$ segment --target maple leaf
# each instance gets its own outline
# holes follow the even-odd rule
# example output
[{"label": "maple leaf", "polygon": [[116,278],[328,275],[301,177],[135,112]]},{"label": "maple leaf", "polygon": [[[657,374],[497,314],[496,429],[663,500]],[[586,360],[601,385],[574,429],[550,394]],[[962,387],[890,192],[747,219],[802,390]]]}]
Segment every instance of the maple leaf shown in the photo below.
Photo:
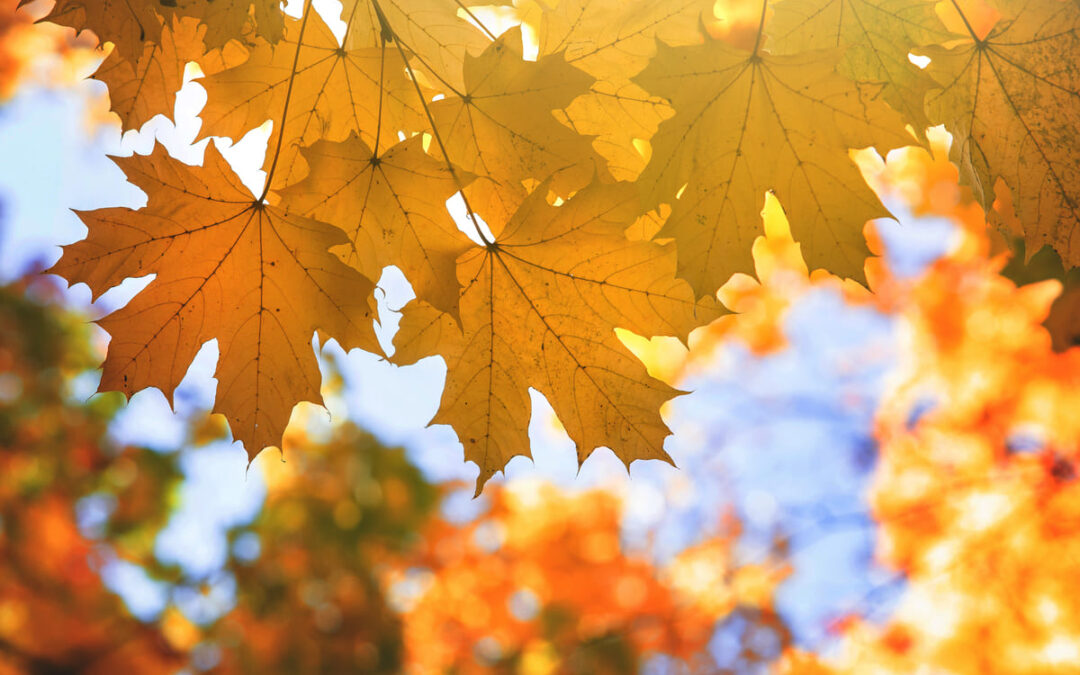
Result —
[{"label": "maple leaf", "polygon": [[[425,119],[412,82],[406,78],[404,64],[395,49],[383,47],[353,49],[348,39],[343,47],[316,12],[308,10],[302,19],[286,19],[283,39],[275,45],[260,40],[244,63],[199,80],[207,91],[207,103],[200,115],[204,123],[198,138],[219,135],[236,139],[268,120],[275,122],[269,146],[281,146],[272,187],[281,188],[301,178],[306,170],[298,160],[300,145],[321,140],[344,140],[350,132],[358,132],[372,146],[380,137],[394,139],[399,130],[421,129]],[[272,153],[266,159],[268,165],[276,161]]]},{"label": "maple leaf", "polygon": [[443,311],[457,314],[459,288],[456,277],[456,258],[473,244],[460,230],[446,210],[445,202],[459,190],[458,179],[447,166],[424,153],[422,137],[416,136],[393,146],[378,156],[359,137],[353,136],[340,144],[322,140],[303,151],[311,170],[305,180],[281,192],[283,206],[324,221],[340,224],[352,243],[341,250],[341,258],[369,278],[377,278],[386,265],[396,265],[405,273],[418,296]]},{"label": "maple leaf", "polygon": [[928,94],[926,105],[932,121],[945,124],[954,137],[949,157],[959,166],[962,183],[969,185],[987,213],[1001,224],[1001,215],[993,209],[995,183],[1001,178],[1012,190],[1014,210],[1024,228],[1027,251],[1034,255],[1044,244],[1050,244],[1070,267],[1080,264],[1080,143],[1076,130],[1080,120],[1080,70],[1074,67],[1080,55],[1080,4],[1043,0],[1020,0],[999,3],[1003,16],[985,38],[979,38],[962,11],[961,15],[970,33],[965,41],[950,49],[936,45],[921,50],[932,59],[927,70],[942,87]]},{"label": "maple leaf", "polygon": [[861,230],[868,220],[889,215],[847,154],[849,148],[874,146],[883,151],[910,142],[898,115],[882,103],[871,100],[852,83],[834,72],[841,54],[836,50],[812,51],[793,56],[778,56],[736,49],[718,40],[706,40],[704,44],[672,48],[663,45],[645,70],[634,79],[648,91],[667,97],[677,114],[662,124],[652,142],[653,154],[639,181],[648,206],[672,201],[672,213],[658,237],[674,237],[679,244],[679,272],[700,295],[711,294],[735,272],[752,272],[751,245],[761,231],[759,212],[766,190],[773,190],[789,210],[793,235],[802,244],[808,265],[860,280],[868,250]]},{"label": "maple leaf", "polygon": [[529,387],[545,394],[577,448],[581,462],[598,446],[608,446],[627,464],[637,459],[669,459],[662,446],[668,431],[659,414],[660,405],[679,392],[647,375],[645,368],[616,337],[615,326],[646,336],[669,335],[685,338],[691,329],[719,315],[722,310],[710,301],[695,303],[690,287],[674,277],[674,247],[627,239],[623,234],[641,210],[633,186],[593,184],[557,208],[545,202],[546,184],[530,194],[495,243],[466,252],[458,259],[458,278],[463,287],[460,306],[461,328],[450,316],[415,302],[407,306],[395,343],[394,361],[404,364],[437,352],[447,362],[447,377],[442,404],[433,422],[453,425],[465,447],[465,457],[480,466],[479,488],[515,455],[528,455]]},{"label": "maple leaf", "polygon": [[894,109],[901,113],[919,135],[930,125],[923,106],[925,95],[933,86],[933,80],[911,62],[908,55],[917,46],[947,40],[952,37],[935,13],[936,2],[929,0],[785,0],[777,4],[775,13],[769,23],[770,51],[779,54],[794,54],[808,50],[838,47],[844,48],[838,71],[855,81],[880,84],[880,96]]},{"label": "maple leaf", "polygon": [[[44,18],[48,21],[73,28],[77,31],[89,29],[103,42],[112,42],[118,54],[125,59],[136,60],[141,54],[145,42],[157,42],[161,34],[161,21],[154,9],[160,7],[157,1],[87,0],[57,0],[50,13]],[[20,0],[20,6],[28,4],[34,0]]]},{"label": "maple leaf", "polygon": [[[376,47],[391,41],[402,46],[415,63],[415,67],[428,76],[431,84],[438,82],[452,90],[461,90],[464,85],[462,68],[466,55],[479,53],[496,37],[468,8],[468,3],[456,0],[345,0],[342,15],[347,25],[346,38],[358,46]],[[471,18],[472,22],[461,20],[459,12]]]},{"label": "maple leaf", "polygon": [[206,29],[197,19],[174,17],[171,24],[162,29],[159,42],[145,42],[141,55],[135,62],[124,58],[117,48],[113,50],[95,73],[94,77],[108,85],[111,109],[119,115],[124,129],[138,128],[155,115],[173,113],[176,94],[182,86],[185,63],[198,60],[206,52],[203,39]]},{"label": "maple leaf", "polygon": [[475,211],[483,216],[495,234],[521,204],[528,192],[523,184],[524,179],[547,180],[551,189],[563,197],[585,186],[595,173],[603,170],[603,162],[592,150],[589,140],[558,121],[550,111],[566,106],[577,96],[587,91],[591,80],[584,72],[568,65],[562,55],[544,56],[534,62],[523,60],[520,27],[505,32],[478,57],[466,57],[464,65],[464,89],[430,105],[435,131],[448,161],[478,177],[465,191]]},{"label": "maple leaf", "polygon": [[333,336],[346,348],[360,347],[377,352],[369,296],[374,284],[326,251],[345,240],[341,231],[318,221],[285,213],[252,197],[211,143],[200,168],[177,163],[159,146],[152,155],[116,159],[130,181],[147,193],[148,201],[143,209],[111,208],[79,213],[90,232],[87,239],[65,247],[64,254],[52,270],[72,283],[87,283],[95,297],[129,277],[153,274],[157,277],[127,305],[98,321],[111,336],[100,389],[122,391],[127,395],[148,387],[159,387],[169,399],[202,344],[216,338],[220,352],[216,412],[223,413],[252,458],[264,447],[278,444],[294,404],[303,401],[321,402],[319,368],[311,343],[316,329]]},{"label": "maple leaf", "polygon": [[223,47],[229,40],[245,38],[253,33],[272,43],[278,41],[282,38],[284,26],[284,15],[280,8],[281,3],[277,0],[178,0],[159,0],[162,4],[162,11],[172,13],[178,16],[197,18],[208,28],[204,39],[210,49]]},{"label": "maple leaf", "polygon": [[700,41],[700,25],[713,17],[711,0],[650,0],[635,2],[617,2],[594,0],[565,0],[552,7],[544,7],[536,22],[539,55],[564,53],[567,62],[596,78],[589,91],[574,99],[565,112],[569,124],[581,134],[595,136],[594,147],[608,162],[608,169],[614,177],[624,180],[636,179],[646,164],[638,145],[652,137],[661,121],[671,116],[672,112],[663,98],[651,95],[629,79],[644,68],[656,51],[656,39],[671,45],[693,44]]}]

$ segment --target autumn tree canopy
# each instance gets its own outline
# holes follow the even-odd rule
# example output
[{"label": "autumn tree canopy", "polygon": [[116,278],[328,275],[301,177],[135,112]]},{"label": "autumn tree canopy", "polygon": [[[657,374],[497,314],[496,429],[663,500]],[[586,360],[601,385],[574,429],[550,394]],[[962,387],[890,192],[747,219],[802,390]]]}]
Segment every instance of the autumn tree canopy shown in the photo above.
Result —
[{"label": "autumn tree canopy", "polygon": [[[98,320],[111,337],[101,386],[128,394],[154,386],[171,398],[199,347],[216,338],[221,352],[217,406],[252,457],[265,445],[287,445],[291,462],[266,468],[267,496],[254,520],[230,530],[223,571],[235,584],[233,603],[209,619],[184,613],[175,597],[214,594],[210,583],[161,560],[153,547],[177,503],[179,456],[113,442],[107,431],[123,401],[116,393],[80,400],[72,384],[98,363],[83,318],[60,309],[48,277],[0,291],[0,672],[386,672],[630,673],[657,659],[672,672],[889,673],[1071,673],[1080,661],[1080,607],[1072,591],[1080,520],[1077,333],[1075,112],[1077,4],[1065,1],[925,2],[627,3],[521,2],[503,12],[456,2],[346,4],[341,18],[266,2],[104,4],[60,1],[49,20],[86,31],[76,39],[54,25],[38,34],[25,15],[0,12],[0,98],[29,76],[35,48],[57,49],[65,63],[85,62],[98,35],[101,78],[126,129],[171,112],[178,87],[194,74],[208,92],[201,134],[236,139],[258,126],[270,134],[264,191],[250,192],[211,140],[199,167],[182,164],[163,151],[117,160],[130,181],[147,193],[146,206],[82,212],[89,231],[52,270],[100,295],[127,278],[156,275],[131,304]],[[529,447],[530,387],[546,395],[583,460],[595,447],[610,446],[622,460],[666,458],[659,406],[679,392],[670,385],[737,342],[759,355],[784,354],[787,316],[818,290],[896,323],[896,363],[867,435],[874,460],[860,521],[874,537],[873,564],[899,582],[891,605],[833,617],[825,650],[800,639],[781,597],[797,567],[799,532],[782,520],[754,556],[733,512],[664,561],[625,545],[621,511],[634,506],[598,489],[572,494],[536,481],[488,487],[479,514],[464,523],[443,516],[448,485],[433,485],[402,451],[386,448],[350,423],[285,425],[295,403],[334,391],[321,377],[311,337],[378,353],[374,285],[388,264],[403,269],[419,298],[406,307],[391,359],[402,365],[440,354],[448,370],[437,421],[453,426],[484,481]],[[953,222],[955,242],[913,278],[889,268],[881,202]],[[135,618],[104,578],[109,560],[136,567],[174,595],[154,618]],[[219,417],[199,417],[187,432],[187,453],[228,435]],[[90,503],[110,505],[95,525],[85,518]],[[727,630],[735,645],[722,659],[714,646]],[[466,218],[450,216],[450,197],[466,205]]]},{"label": "autumn tree canopy", "polygon": [[[1076,69],[1080,8],[1063,0],[998,0],[991,6],[929,0],[766,0],[756,7],[699,0],[522,2],[500,13],[457,0],[347,0],[339,18],[294,5],[286,16],[275,2],[146,2],[120,6],[88,0],[59,0],[47,20],[98,35],[108,54],[98,71],[125,130],[170,113],[186,69],[194,67],[207,94],[200,137],[239,137],[270,122],[264,189],[251,195],[211,143],[201,166],[185,166],[158,147],[151,155],[116,159],[130,180],[147,194],[147,206],[83,212],[88,238],[69,247],[52,271],[101,293],[130,277],[156,275],[149,287],[101,323],[112,336],[101,388],[132,393],[151,386],[170,393],[203,343],[216,338],[221,350],[217,407],[252,456],[279,441],[295,403],[320,400],[312,334],[335,338],[345,347],[381,352],[372,332],[374,285],[386,265],[402,269],[415,290],[391,359],[404,364],[437,353],[448,363],[447,385],[436,421],[451,425],[480,471],[479,487],[514,456],[528,453],[529,388],[546,395],[584,459],[597,447],[608,446],[624,461],[667,458],[659,406],[678,392],[649,375],[613,332],[618,327],[643,336],[685,336],[728,311],[712,297],[733,273],[752,271],[751,244],[762,231],[759,213],[766,190],[779,197],[808,266],[865,282],[866,221],[889,215],[851,157],[852,149],[888,150],[924,143],[926,127],[941,124],[955,137],[950,156],[992,222],[1008,227],[994,201],[1007,194],[1028,252],[1050,244],[1068,267],[1080,261],[1073,238],[1078,226],[1080,162],[1075,131]],[[445,202],[459,194],[467,215],[455,222]]]}]

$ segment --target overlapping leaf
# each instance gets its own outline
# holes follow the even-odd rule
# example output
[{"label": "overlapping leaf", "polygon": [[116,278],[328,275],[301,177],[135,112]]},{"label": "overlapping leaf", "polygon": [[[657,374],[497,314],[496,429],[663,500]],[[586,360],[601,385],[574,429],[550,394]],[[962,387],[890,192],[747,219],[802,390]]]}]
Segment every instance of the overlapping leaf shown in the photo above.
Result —
[{"label": "overlapping leaf", "polygon": [[99,322],[112,335],[100,389],[124,391],[127,395],[148,387],[158,387],[170,398],[202,344],[216,339],[220,353],[216,410],[228,418],[235,437],[243,441],[251,457],[267,446],[277,445],[294,405],[303,400],[321,402],[319,369],[311,343],[316,329],[336,338],[344,346],[376,350],[369,295],[374,285],[326,251],[345,240],[340,231],[320,222],[286,213],[253,199],[212,144],[208,146],[203,167],[192,167],[172,161],[160,145],[152,155],[117,159],[129,180],[148,194],[148,204],[142,209],[112,208],[80,213],[90,232],[87,239],[67,247],[53,270],[73,283],[86,282],[96,296],[128,278],[153,274],[156,278],[127,305]]},{"label": "overlapping leaf", "polygon": [[207,27],[205,38],[207,46],[212,49],[221,48],[230,40],[247,40],[252,33],[272,43],[283,37],[284,19],[279,0],[158,0],[162,5],[160,11],[197,19]]},{"label": "overlapping leaf", "polygon": [[587,91],[591,80],[585,73],[568,65],[561,55],[544,56],[533,62],[522,60],[521,29],[515,28],[506,32],[478,57],[467,57],[464,66],[464,89],[460,94],[450,95],[430,105],[436,131],[449,162],[477,176],[477,180],[466,190],[472,205],[497,232],[526,197],[525,179],[550,180],[550,188],[563,197],[586,185],[595,173],[602,170],[604,164],[591,148],[590,141],[559,122],[550,112],[554,109],[565,107],[577,96]]},{"label": "overlapping leaf", "polygon": [[694,44],[700,41],[700,27],[712,17],[712,0],[650,0],[643,2],[623,2],[607,0],[567,0],[544,8],[537,22],[538,51],[543,55],[564,53],[568,63],[583,70],[596,79],[589,92],[575,99],[565,112],[572,126],[582,134],[596,136],[594,145],[607,161],[612,175],[622,180],[634,180],[644,167],[646,159],[639,148],[641,143],[651,138],[660,122],[672,114],[663,98],[651,95],[631,81],[631,77],[641,71],[655,53],[657,39],[671,46]]},{"label": "overlapping leaf", "polygon": [[[1080,168],[1077,144],[1079,4],[1052,0],[1000,0],[1001,20],[988,37],[959,38],[943,29],[931,0],[782,0],[752,13],[715,3],[734,23],[717,27],[711,0],[519,2],[498,12],[518,15],[537,40],[531,46],[517,27],[497,35],[486,9],[458,0],[346,0],[342,45],[308,2],[300,19],[287,18],[271,0],[185,0],[127,5],[60,0],[51,17],[76,28],[89,28],[116,45],[99,72],[127,129],[171,108],[188,60],[200,62],[208,95],[201,134],[237,138],[271,120],[266,194],[253,199],[212,149],[203,169],[179,165],[158,153],[121,162],[151,199],[146,210],[113,209],[84,214],[91,238],[69,249],[56,270],[100,292],[130,276],[158,275],[131,305],[103,321],[114,337],[103,385],[131,392],[149,385],[171,392],[199,345],[216,337],[221,351],[219,405],[252,453],[277,442],[293,403],[319,396],[310,336],[317,329],[348,344],[377,348],[370,332],[370,284],[387,264],[403,269],[421,300],[406,313],[396,358],[404,362],[439,353],[448,361],[447,389],[437,420],[454,425],[485,480],[516,454],[528,454],[529,387],[547,395],[583,456],[605,445],[625,460],[665,457],[659,405],[676,392],[652,379],[614,336],[617,325],[645,335],[684,334],[717,314],[713,303],[696,304],[739,271],[751,271],[751,244],[761,231],[759,212],[767,189],[784,203],[808,264],[861,280],[867,250],[862,227],[887,213],[848,155],[851,149],[872,146],[882,151],[915,142],[927,121],[944,122],[955,138],[953,158],[988,209],[1002,180],[1010,189],[1031,252],[1047,241],[1076,265]],[[459,230],[444,203],[460,190],[474,227],[486,219],[495,243],[474,246]],[[932,57],[926,72],[910,63],[911,49]]]},{"label": "overlapping leaf", "polygon": [[[389,40],[401,46],[418,70],[427,76],[431,85],[441,84],[459,92],[463,87],[462,68],[466,55],[477,55],[496,37],[469,11],[468,6],[474,3],[457,0],[345,0],[342,15],[347,25],[347,39],[358,47],[376,47]],[[473,20],[467,22],[461,18],[462,13]]]},{"label": "overlapping leaf", "polygon": [[[101,0],[58,0],[46,18],[52,22],[73,28],[77,31],[90,30],[103,42],[112,42],[118,54],[125,59],[135,60],[142,54],[145,42],[158,42],[161,34],[161,21],[154,9],[159,6],[157,1]],[[33,0],[20,0],[20,5],[28,4]]]},{"label": "overlapping leaf", "polygon": [[960,168],[962,182],[969,184],[987,212],[994,215],[995,183],[1001,178],[1013,193],[1013,206],[1025,233],[1027,251],[1033,254],[1049,243],[1070,267],[1080,263],[1080,67],[1080,4],[1050,0],[1011,0],[999,3],[1003,16],[986,37],[980,40],[973,31],[963,43],[952,48],[931,47],[924,50],[932,60],[927,70],[942,87],[926,97],[931,121],[944,124],[954,136],[950,157]]},{"label": "overlapping leaf", "polygon": [[844,49],[839,71],[854,81],[879,84],[880,96],[904,117],[920,135],[929,124],[923,105],[925,94],[933,85],[933,80],[909,60],[909,53],[917,46],[947,40],[951,37],[935,14],[936,1],[930,0],[784,0],[776,5],[775,14],[769,25],[771,52],[779,54],[794,54],[808,50],[840,47]]},{"label": "overlapping leaf", "polygon": [[350,238],[350,245],[341,249],[341,258],[370,278],[377,279],[386,265],[396,265],[408,276],[418,296],[443,311],[457,314],[459,288],[455,272],[455,260],[471,244],[447,212],[445,202],[460,188],[446,163],[435,160],[423,151],[423,137],[415,136],[376,156],[363,140],[354,136],[341,143],[319,141],[303,152],[311,170],[307,179],[282,192],[283,205],[294,211],[338,224]]},{"label": "overlapping leaf", "polygon": [[644,367],[618,339],[613,329],[620,326],[642,335],[672,335],[685,338],[691,329],[719,315],[720,309],[711,301],[695,303],[690,287],[674,277],[674,248],[649,242],[628,240],[623,234],[640,210],[636,193],[630,185],[607,186],[594,183],[559,208],[545,202],[545,185],[528,197],[496,243],[467,252],[458,261],[458,281],[462,284],[460,329],[452,317],[416,303],[405,314],[395,345],[395,360],[404,364],[436,352],[446,360],[448,373],[441,408],[433,421],[452,425],[465,447],[465,457],[480,466],[479,487],[515,455],[528,455],[529,387],[545,394],[577,447],[581,462],[598,446],[611,447],[626,464],[637,459],[669,459],[662,444],[669,431],[659,416],[659,406],[678,392],[646,374]]},{"label": "overlapping leaf", "polygon": [[667,97],[677,113],[662,125],[652,141],[653,157],[639,181],[649,205],[673,201],[672,213],[659,236],[675,237],[679,247],[679,274],[690,281],[699,295],[711,294],[735,272],[752,272],[750,247],[760,232],[760,211],[766,190],[773,190],[789,210],[794,237],[802,243],[808,264],[861,280],[867,250],[862,230],[867,220],[889,215],[848,156],[848,149],[871,146],[884,150],[909,142],[898,114],[834,72],[841,54],[836,51],[815,51],[793,56],[777,56],[735,49],[720,41],[707,40],[704,44],[674,48],[665,46],[635,80],[650,92]]},{"label": "overlapping leaf", "polygon": [[280,188],[301,178],[306,171],[299,160],[299,147],[320,140],[344,140],[350,132],[359,133],[371,145],[379,138],[393,143],[399,130],[414,130],[420,127],[423,117],[413,83],[407,80],[403,62],[394,47],[353,48],[347,40],[343,47],[316,12],[308,11],[302,19],[287,19],[283,38],[277,45],[260,40],[245,63],[200,80],[207,91],[207,103],[201,114],[204,123],[199,136],[221,135],[236,139],[270,119],[275,123],[269,147],[280,147],[280,153],[268,154],[266,166],[278,162],[272,185]]},{"label": "overlapping leaf", "polygon": [[146,42],[137,61],[125,59],[116,48],[105,60],[93,76],[108,86],[112,110],[118,114],[124,129],[138,128],[155,115],[173,113],[176,94],[182,86],[185,63],[198,60],[205,52],[203,37],[206,29],[196,18],[173,18],[171,25],[162,29],[159,42]]}]

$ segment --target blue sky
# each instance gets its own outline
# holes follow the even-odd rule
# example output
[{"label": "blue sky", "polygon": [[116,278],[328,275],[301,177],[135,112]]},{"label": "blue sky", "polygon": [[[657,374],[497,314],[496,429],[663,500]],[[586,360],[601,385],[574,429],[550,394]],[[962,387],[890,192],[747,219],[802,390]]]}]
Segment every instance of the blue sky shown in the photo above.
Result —
[{"label": "blue sky", "polygon": [[[662,561],[715,532],[725,507],[732,503],[748,527],[740,551],[748,561],[765,556],[771,536],[782,526],[790,536],[797,573],[782,587],[778,601],[804,646],[817,647],[827,642],[827,621],[855,609],[883,614],[900,586],[872,564],[873,532],[863,495],[873,463],[872,416],[896,353],[894,322],[870,308],[848,306],[833,291],[815,290],[794,306],[784,326],[792,346],[777,354],[758,358],[735,343],[722,350],[710,365],[680,385],[693,392],[672,402],[668,421],[674,432],[666,445],[680,469],[658,462],[636,462],[628,472],[609,450],[599,449],[579,470],[571,442],[549,422],[552,413],[541,395],[533,393],[534,418],[530,430],[535,461],[515,458],[495,483],[547,479],[574,491],[599,486],[626,496],[625,543]],[[0,279],[11,280],[36,260],[49,264],[59,256],[59,245],[79,240],[86,231],[71,210],[120,205],[138,206],[143,198],[106,156],[110,153],[149,152],[156,137],[185,161],[197,161],[203,146],[192,146],[202,94],[198,85],[187,84],[173,125],[160,117],[124,139],[110,129],[89,136],[84,125],[85,92],[99,85],[86,83],[71,91],[27,90],[0,110],[0,196]],[[260,471],[246,471],[246,453],[236,444],[221,443],[196,451],[184,450],[185,419],[213,404],[216,345],[205,346],[176,395],[175,411],[155,389],[136,394],[110,430],[119,442],[143,444],[162,452],[180,452],[185,477],[180,508],[158,539],[156,550],[161,560],[179,563],[193,578],[208,580],[215,592],[200,598],[172,597],[192,618],[212,619],[231,606],[232,580],[220,570],[227,554],[225,531],[251,521],[266,495]],[[462,448],[448,426],[426,427],[438,404],[446,366],[436,357],[402,368],[359,350],[345,354],[333,343],[325,348],[344,376],[346,390],[328,400],[329,419],[351,419],[391,444],[400,444],[432,480],[475,479],[477,468],[463,463]],[[894,270],[913,275],[948,246],[948,223],[905,217],[882,226]],[[114,560],[104,574],[138,616],[155,616],[170,598],[136,567]],[[381,330],[388,341],[396,325],[393,311],[412,295],[397,269],[388,269],[380,282]],[[266,138],[255,131],[226,154],[255,191],[259,186],[259,146]],[[446,514],[460,521],[483,509],[486,502],[464,489],[447,499]],[[91,311],[100,314],[121,304],[146,283],[134,280],[105,295]],[[71,304],[87,307],[90,293],[78,285],[70,291]],[[248,538],[244,555],[257,554],[257,542]],[[276,452],[266,452],[257,461],[280,461]],[[721,634],[714,645],[718,652],[730,648]],[[91,523],[97,506],[85,507]]]}]

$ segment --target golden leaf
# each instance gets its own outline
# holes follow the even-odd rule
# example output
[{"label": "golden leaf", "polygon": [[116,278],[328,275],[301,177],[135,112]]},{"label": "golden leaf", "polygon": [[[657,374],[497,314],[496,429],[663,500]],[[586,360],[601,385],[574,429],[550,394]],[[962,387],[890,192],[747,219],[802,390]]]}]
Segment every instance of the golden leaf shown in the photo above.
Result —
[{"label": "golden leaf", "polygon": [[171,25],[162,29],[160,42],[146,42],[138,61],[129,61],[121,56],[118,49],[114,49],[101,65],[93,77],[108,85],[112,112],[119,114],[123,129],[140,128],[146,121],[158,114],[172,115],[176,94],[183,84],[184,67],[187,62],[196,61],[203,56],[205,49],[202,38],[206,28],[195,19],[174,17]]},{"label": "golden leaf", "polygon": [[[58,0],[44,20],[73,28],[77,31],[91,30],[102,43],[112,42],[117,53],[125,59],[134,60],[140,57],[145,42],[157,42],[161,37],[161,21],[154,9],[159,6],[157,2],[132,2],[117,0]],[[21,0],[20,5],[27,4],[32,0]]]},{"label": "golden leaf", "polygon": [[661,404],[679,392],[647,375],[645,367],[615,336],[616,326],[644,336],[669,335],[685,339],[690,330],[723,312],[713,301],[695,303],[690,287],[674,277],[674,247],[627,239],[623,234],[641,209],[631,185],[607,186],[595,183],[558,208],[545,202],[545,184],[527,198],[496,243],[464,253],[458,260],[458,278],[463,287],[460,306],[461,328],[447,315],[415,302],[407,307],[396,341],[395,362],[408,363],[435,352],[447,361],[447,380],[440,409],[433,422],[453,425],[465,447],[465,457],[481,467],[478,488],[515,455],[528,455],[529,387],[545,394],[577,448],[581,462],[598,446],[607,446],[627,464],[638,459],[669,459],[662,446],[668,431],[658,412]]},{"label": "golden leaf", "polygon": [[[284,38],[275,45],[259,40],[246,62],[198,81],[207,89],[207,103],[202,112],[203,125],[199,138],[220,134],[237,140],[250,130],[272,119],[274,124],[269,147],[278,146],[278,135],[283,135],[272,187],[279,188],[297,181],[306,173],[299,158],[299,147],[322,139],[343,141],[351,131],[359,133],[370,145],[380,139],[395,143],[398,130],[418,129],[424,119],[413,85],[406,77],[403,61],[392,46],[353,49],[348,42],[342,47],[318,14],[309,10],[301,20],[286,19]],[[268,168],[274,161],[274,153],[267,156]]]},{"label": "golden leaf", "polygon": [[568,105],[574,97],[587,91],[591,80],[584,72],[568,66],[562,56],[544,56],[535,63],[522,59],[522,29],[512,27],[479,56],[465,58],[463,91],[431,104],[435,132],[448,161],[477,176],[477,180],[465,191],[475,212],[483,216],[496,234],[525,198],[527,191],[523,182],[527,179],[550,180],[550,187],[562,197],[585,186],[603,163],[593,151],[588,140],[557,121],[550,111]]},{"label": "golden leaf", "polygon": [[162,4],[162,11],[175,13],[176,15],[197,18],[208,27],[205,37],[205,42],[210,49],[224,47],[230,40],[241,39],[246,41],[252,32],[272,43],[279,41],[283,36],[284,17],[278,0],[188,0],[172,1],[173,7],[167,5],[168,0],[159,0]]},{"label": "golden leaf", "polygon": [[652,137],[661,122],[673,113],[662,98],[650,95],[629,79],[644,68],[655,53],[657,38],[669,45],[695,44],[701,41],[700,27],[713,19],[712,0],[654,0],[631,2],[584,0],[564,0],[541,12],[538,31],[539,54],[546,55],[564,52],[566,61],[596,78],[589,92],[575,99],[565,112],[572,126],[580,133],[596,137],[593,145],[606,160],[613,176],[623,180],[635,180],[647,161],[635,145]]},{"label": "golden leaf", "polygon": [[459,288],[455,271],[457,257],[470,246],[470,241],[458,228],[446,209],[445,202],[460,189],[448,166],[424,153],[421,136],[417,136],[393,146],[376,157],[363,140],[353,136],[340,144],[321,140],[303,151],[311,170],[306,179],[282,192],[282,204],[289,209],[340,225],[352,243],[340,251],[341,258],[369,278],[377,279],[386,265],[396,265],[405,273],[418,296],[443,311],[457,314]]},{"label": "golden leaf", "polygon": [[485,218],[496,234],[525,198],[527,191],[523,183],[526,179],[549,180],[551,189],[563,198],[586,185],[604,163],[591,149],[590,141],[559,122],[550,111],[566,106],[578,95],[588,90],[591,78],[583,72],[568,65],[561,55],[542,57],[535,62],[522,60],[521,29],[515,28],[506,32],[478,57],[467,57],[464,66],[464,90],[430,105],[435,128],[450,162],[477,176],[477,180],[465,190],[472,207]]},{"label": "golden leaf", "polygon": [[448,88],[460,90],[464,86],[461,67],[467,54],[478,54],[496,37],[472,16],[476,25],[462,19],[460,15],[471,16],[466,3],[458,0],[345,0],[342,15],[347,25],[347,38],[358,47],[376,47],[389,40],[402,47],[418,69],[430,78],[430,84],[440,83]]},{"label": "golden leaf", "polygon": [[335,258],[327,249],[345,241],[341,232],[323,223],[289,214],[252,198],[213,145],[207,148],[204,167],[178,164],[159,146],[152,155],[116,159],[130,181],[147,193],[148,203],[143,209],[111,208],[79,213],[90,230],[89,238],[66,247],[62,259],[50,270],[75,283],[87,283],[95,297],[128,278],[154,273],[155,279],[128,304],[98,322],[112,336],[100,388],[130,394],[148,387],[159,387],[169,399],[201,345],[216,338],[220,354],[215,412],[223,413],[252,458],[265,446],[278,445],[294,404],[303,401],[321,402],[319,367],[311,345],[314,331],[326,331],[344,346],[378,350],[372,326],[371,282]]},{"label": "golden leaf", "polygon": [[1054,0],[1017,0],[998,3],[1004,15],[985,38],[979,39],[973,29],[965,41],[952,48],[928,47],[923,50],[932,60],[927,70],[942,87],[928,94],[926,104],[932,122],[944,123],[954,137],[949,157],[959,166],[962,183],[969,185],[987,213],[1001,224],[1001,216],[993,208],[995,182],[1000,178],[1012,189],[1014,210],[1024,230],[1027,251],[1032,255],[1046,244],[1052,245],[1069,267],[1080,263],[1080,142],[1077,131],[1080,119],[1080,71],[1075,66],[1080,55],[1080,5]]},{"label": "golden leaf", "polygon": [[889,215],[847,154],[849,149],[870,146],[885,150],[910,142],[898,115],[881,102],[873,102],[853,84],[835,72],[839,51],[815,51],[792,56],[776,56],[736,49],[713,39],[703,44],[676,48],[662,46],[650,64],[635,80],[648,91],[667,97],[677,114],[662,124],[652,141],[653,157],[639,180],[647,206],[672,201],[672,213],[658,237],[675,237],[679,247],[679,275],[689,280],[698,295],[711,294],[735,272],[752,272],[751,245],[761,231],[759,215],[765,192],[771,189],[787,207],[794,237],[801,242],[808,265],[861,280],[868,250],[861,230],[868,220]]},{"label": "golden leaf", "polygon": [[880,96],[906,120],[920,136],[929,123],[923,108],[924,95],[933,87],[933,80],[909,60],[909,53],[917,46],[950,39],[950,35],[935,13],[935,0],[784,0],[778,4],[768,27],[770,51],[777,54],[794,54],[809,50],[842,47],[844,51],[839,66],[839,72],[855,81],[880,84]]}]

